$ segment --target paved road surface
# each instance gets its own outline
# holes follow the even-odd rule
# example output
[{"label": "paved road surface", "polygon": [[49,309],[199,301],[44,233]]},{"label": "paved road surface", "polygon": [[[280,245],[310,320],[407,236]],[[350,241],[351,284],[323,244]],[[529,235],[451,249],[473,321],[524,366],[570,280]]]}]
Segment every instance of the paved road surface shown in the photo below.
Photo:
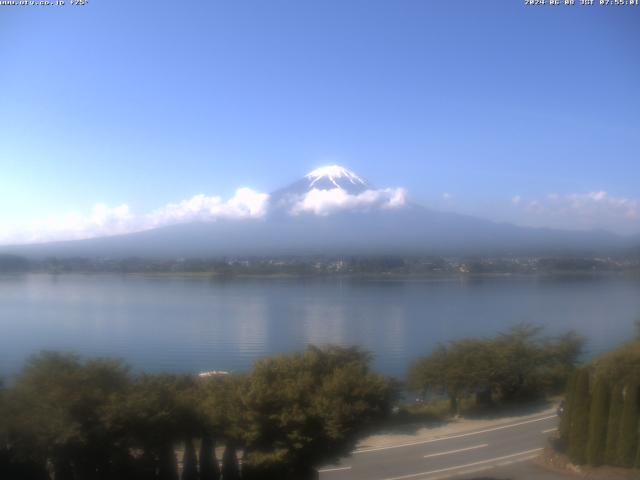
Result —
[{"label": "paved road surface", "polygon": [[342,459],[338,464],[320,468],[320,480],[435,480],[447,478],[467,478],[496,476],[498,472],[513,470],[513,465],[530,460],[538,455],[545,445],[547,437],[555,431],[557,423],[557,416],[546,414],[509,424],[456,434],[442,438],[405,443],[406,444],[366,449],[355,451],[350,457]]}]

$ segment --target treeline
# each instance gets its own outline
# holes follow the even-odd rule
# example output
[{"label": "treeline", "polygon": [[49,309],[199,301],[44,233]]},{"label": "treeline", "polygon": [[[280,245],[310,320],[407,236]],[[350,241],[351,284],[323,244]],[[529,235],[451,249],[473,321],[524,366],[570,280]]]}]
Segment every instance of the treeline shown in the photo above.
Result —
[{"label": "treeline", "polygon": [[16,255],[0,254],[0,273],[13,273],[26,272],[30,270],[31,264],[28,259]]},{"label": "treeline", "polygon": [[459,413],[460,399],[474,396],[477,405],[488,406],[497,401],[505,403],[539,398],[547,394],[563,392],[568,378],[573,371],[581,355],[584,341],[580,336],[572,332],[556,337],[542,337],[540,327],[524,324],[491,338],[464,339],[437,346],[432,353],[415,361],[410,368],[408,382],[412,389],[425,395],[447,396],[452,413]]},{"label": "treeline", "polygon": [[[209,480],[252,479],[304,480],[318,477],[315,468],[334,461],[353,450],[360,434],[388,416],[399,394],[397,382],[370,371],[370,355],[357,348],[329,346],[260,360],[247,374],[209,377],[160,374],[132,374],[124,363],[109,359],[83,359],[71,354],[45,352],[32,357],[12,383],[0,389],[0,478],[19,480]],[[423,393],[449,397],[452,413],[459,413],[460,400],[471,396],[483,407],[498,402],[526,401],[562,390],[581,353],[583,340],[573,333],[545,338],[538,327],[523,324],[493,338],[459,340],[437,347],[431,354],[416,361],[410,368],[408,386]]]},{"label": "treeline", "polygon": [[640,441],[638,432],[640,428],[640,339],[636,339],[614,351],[598,358],[591,363],[579,369],[570,379],[567,392],[565,411],[560,426],[560,447],[566,451],[571,461],[576,464],[609,465],[640,468]]},{"label": "treeline", "polygon": [[455,257],[380,255],[324,256],[301,256],[226,258],[173,258],[158,259],[134,257],[122,258],[86,258],[82,257],[31,259],[13,255],[0,255],[0,273],[38,272],[53,273],[202,273],[220,276],[259,275],[331,275],[335,274],[360,275],[415,275],[464,274],[480,275],[511,274],[601,273],[608,272],[637,271],[640,267],[640,259],[635,256],[612,258],[570,257]]},{"label": "treeline", "polygon": [[32,357],[13,383],[0,391],[0,479],[25,480],[138,480],[297,479],[316,478],[315,467],[334,460],[352,450],[363,428],[389,414],[396,390],[390,381],[370,371],[368,354],[356,348],[331,347],[321,348],[309,347],[305,352],[278,356],[259,361],[248,374],[205,378],[183,375],[133,375],[122,362],[106,359],[83,360],[74,355],[48,352]]}]

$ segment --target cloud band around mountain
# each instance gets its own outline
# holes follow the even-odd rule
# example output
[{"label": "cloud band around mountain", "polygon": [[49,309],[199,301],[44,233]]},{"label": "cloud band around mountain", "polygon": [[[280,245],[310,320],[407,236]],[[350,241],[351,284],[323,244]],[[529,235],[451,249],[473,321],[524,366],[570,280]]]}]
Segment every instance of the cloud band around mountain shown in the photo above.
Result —
[{"label": "cloud band around mountain", "polygon": [[[104,204],[96,204],[88,214],[74,212],[28,223],[24,225],[0,230],[0,244],[14,244],[74,240],[131,233],[182,223],[197,221],[215,221],[221,219],[257,219],[264,218],[272,208],[269,203],[270,195],[248,188],[239,188],[231,198],[224,200],[219,196],[210,196],[199,194],[176,203],[170,203],[147,214],[135,215],[126,203],[112,208]],[[399,207],[405,204],[406,191],[400,188],[392,189],[371,189],[358,194],[351,194],[337,188],[330,190],[312,189],[304,195],[293,199],[287,207],[288,213],[293,216],[308,214],[324,216],[343,211],[365,211],[373,209],[386,209]]]},{"label": "cloud band around mountain", "polygon": [[526,199],[518,195],[512,198],[512,205],[519,209],[533,225],[566,228],[570,224],[572,228],[591,229],[599,228],[622,232],[621,226],[626,226],[629,233],[636,233],[640,220],[640,200],[623,197],[614,196],[605,191],[594,191],[585,193],[551,194],[541,198],[533,199]]},{"label": "cloud band around mountain", "polygon": [[360,210],[364,211],[378,208],[383,209],[397,208],[406,204],[406,190],[401,188],[370,189],[358,194],[350,194],[343,189],[337,188],[326,190],[313,189],[294,201],[289,211],[293,215],[298,215],[302,213],[310,213],[321,216],[325,216],[339,211],[350,210]]}]

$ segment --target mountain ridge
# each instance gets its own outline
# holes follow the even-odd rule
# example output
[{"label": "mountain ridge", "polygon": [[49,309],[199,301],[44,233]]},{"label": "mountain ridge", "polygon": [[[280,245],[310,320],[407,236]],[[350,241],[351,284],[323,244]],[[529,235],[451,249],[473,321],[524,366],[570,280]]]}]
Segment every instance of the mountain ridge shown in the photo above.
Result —
[{"label": "mountain ridge", "polygon": [[403,189],[378,189],[355,173],[338,165],[329,165],[312,171],[299,180],[273,193],[268,200],[270,207],[264,217],[247,219],[222,218],[206,222],[199,221],[175,224],[121,235],[78,240],[0,247],[0,253],[15,253],[28,256],[44,256],[125,257],[130,256],[153,257],[308,254],[483,254],[542,252],[604,252],[630,246],[631,239],[603,231],[577,231],[522,227],[507,223],[501,223],[461,214],[437,211],[406,201]]}]

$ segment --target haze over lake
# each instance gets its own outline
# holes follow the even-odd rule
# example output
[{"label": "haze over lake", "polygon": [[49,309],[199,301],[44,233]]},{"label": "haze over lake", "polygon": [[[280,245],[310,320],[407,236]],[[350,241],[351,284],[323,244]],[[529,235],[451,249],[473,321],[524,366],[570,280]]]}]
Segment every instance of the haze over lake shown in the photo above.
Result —
[{"label": "haze over lake", "polygon": [[358,344],[374,353],[374,368],[386,374],[402,376],[412,359],[429,351],[436,343],[471,336],[492,335],[522,321],[545,325],[548,335],[574,329],[588,338],[587,350],[591,356],[628,339],[634,333],[634,321],[640,318],[640,279],[614,276],[534,277],[465,277],[401,280],[372,280],[345,278],[262,278],[229,280],[165,276],[71,275],[28,274],[0,276],[0,376],[15,374],[29,355],[42,349],[70,350],[90,356],[113,356],[123,358],[137,370],[191,372],[215,369],[245,371],[256,359],[279,352],[303,349],[308,344]]}]

